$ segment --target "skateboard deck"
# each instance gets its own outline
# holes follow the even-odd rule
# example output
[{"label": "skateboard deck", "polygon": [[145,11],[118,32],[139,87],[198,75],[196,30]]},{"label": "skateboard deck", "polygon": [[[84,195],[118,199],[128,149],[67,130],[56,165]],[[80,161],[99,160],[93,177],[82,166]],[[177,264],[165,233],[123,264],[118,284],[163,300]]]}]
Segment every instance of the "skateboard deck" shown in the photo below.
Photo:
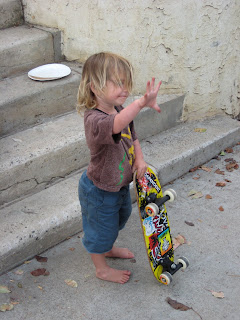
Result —
[{"label": "skateboard deck", "polygon": [[176,197],[175,191],[171,189],[167,191],[163,194],[160,183],[156,175],[152,169],[149,166],[142,180],[137,179],[137,172],[134,173],[133,181],[139,210],[139,214],[149,262],[154,275],[158,281],[164,284],[169,284],[172,280],[171,275],[183,266],[187,268],[188,264],[186,257],[183,262],[181,259],[179,266],[174,263],[174,252],[168,217],[165,202],[168,201],[173,201]]}]

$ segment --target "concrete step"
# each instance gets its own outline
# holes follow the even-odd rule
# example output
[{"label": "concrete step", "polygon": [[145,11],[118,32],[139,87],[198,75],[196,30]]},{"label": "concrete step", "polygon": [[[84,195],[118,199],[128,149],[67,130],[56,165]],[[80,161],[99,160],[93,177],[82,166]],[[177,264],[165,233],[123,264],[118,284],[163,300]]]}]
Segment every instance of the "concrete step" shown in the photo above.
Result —
[{"label": "concrete step", "polygon": [[25,25],[16,27],[0,30],[0,41],[1,45],[0,50],[0,59],[1,63],[0,70],[0,79],[12,76],[19,73],[28,71],[35,67],[48,63],[54,62],[54,52],[53,37],[51,33],[49,32]]},{"label": "concrete step", "polygon": [[[0,228],[0,273],[7,271],[33,256],[42,252],[81,230],[81,215],[77,192],[78,181],[80,177],[81,173],[79,173],[49,188],[29,197],[1,209],[0,212],[1,221]],[[148,138],[141,143],[144,155],[147,162],[155,167],[160,179],[162,186],[181,176],[191,168],[202,164],[219,154],[220,151],[239,142],[240,138],[240,123],[226,116],[220,116],[209,119],[187,123],[183,123],[159,134]],[[205,128],[206,132],[201,133],[193,131],[197,128]],[[131,187],[133,202],[135,198]]]},{"label": "concrete step", "polygon": [[34,81],[28,78],[27,74],[23,74],[12,78],[6,78],[0,81],[0,135],[3,136],[15,132],[26,129],[31,126],[45,122],[49,118],[74,110],[76,106],[77,93],[80,81],[82,68],[81,64],[63,62],[63,64],[67,65],[71,68],[72,72],[69,76],[58,80],[42,82],[38,81]]},{"label": "concrete step", "polygon": [[51,183],[57,179],[64,177],[83,166],[88,162],[89,156],[85,141],[83,122],[82,118],[74,112],[67,115],[52,120],[48,122],[4,138],[0,140],[1,159],[0,166],[0,188],[1,192],[0,199],[1,204],[15,199],[29,193],[35,193],[45,188]]},{"label": "concrete step", "polygon": [[[4,204],[31,193],[35,193],[46,188],[57,180],[61,179],[80,169],[88,163],[89,159],[89,154],[85,139],[83,123],[83,118],[74,112],[54,119],[42,124],[3,138],[0,141],[0,151],[1,155],[0,166],[0,205]],[[165,129],[177,124],[180,118],[182,110],[183,96],[170,95],[159,97],[160,105],[162,109],[161,115],[149,109],[142,111],[136,119],[135,124],[140,140],[151,136]]]},{"label": "concrete step", "polygon": [[0,29],[2,29],[20,25],[23,24],[23,14],[21,2],[20,0],[0,0]]},{"label": "concrete step", "polygon": [[[215,117],[191,122],[183,124],[154,136],[142,142],[142,149],[145,157],[145,161],[155,167],[161,182],[164,185],[180,177],[190,169],[200,165],[211,159],[226,148],[235,145],[240,139],[240,122],[231,118],[228,116],[217,116]],[[195,129],[206,129],[206,132],[195,132]]]}]

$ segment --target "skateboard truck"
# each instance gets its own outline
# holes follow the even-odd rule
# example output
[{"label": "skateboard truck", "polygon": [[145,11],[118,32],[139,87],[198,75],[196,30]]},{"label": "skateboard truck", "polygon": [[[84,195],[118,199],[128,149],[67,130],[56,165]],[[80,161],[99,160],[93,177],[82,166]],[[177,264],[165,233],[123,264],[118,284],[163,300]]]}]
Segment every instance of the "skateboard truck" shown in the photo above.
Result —
[{"label": "skateboard truck", "polygon": [[[178,263],[176,264],[169,259],[169,257],[167,257],[163,259],[162,258],[163,262],[160,261],[165,271],[160,275],[159,279],[162,284],[169,285],[172,281],[173,280],[172,275],[176,273],[177,271],[181,269],[184,270],[189,266],[189,262],[187,258],[183,257],[181,257],[178,259],[177,260]],[[164,261],[165,260],[167,261]]]},{"label": "skateboard truck", "polygon": [[175,190],[171,189],[169,189],[164,192],[163,197],[159,198],[157,198],[157,194],[155,193],[151,193],[146,199],[147,204],[145,208],[145,212],[150,216],[153,216],[159,213],[159,210],[164,203],[168,201],[171,202],[173,202],[177,197]]},{"label": "skateboard truck", "polygon": [[179,269],[183,268],[183,266],[187,265],[186,268],[188,265],[189,263],[187,259],[185,258],[184,257],[185,261],[179,261],[179,258],[178,260],[178,264],[175,263],[169,259],[169,256],[163,258],[158,262],[160,262],[164,269],[164,270],[168,272],[172,275],[178,271]]}]

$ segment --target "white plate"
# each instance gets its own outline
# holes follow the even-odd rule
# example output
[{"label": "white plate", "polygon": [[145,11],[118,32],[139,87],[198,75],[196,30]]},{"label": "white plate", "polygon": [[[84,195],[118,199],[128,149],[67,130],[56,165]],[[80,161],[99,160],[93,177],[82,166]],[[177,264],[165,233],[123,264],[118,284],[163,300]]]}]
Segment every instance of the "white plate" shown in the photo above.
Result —
[{"label": "white plate", "polygon": [[28,72],[28,77],[32,79],[33,80],[42,81],[46,81],[53,80],[61,78],[68,76],[71,72],[71,69],[67,66],[66,65],[53,63],[54,64],[49,64],[43,65],[33,69]]}]

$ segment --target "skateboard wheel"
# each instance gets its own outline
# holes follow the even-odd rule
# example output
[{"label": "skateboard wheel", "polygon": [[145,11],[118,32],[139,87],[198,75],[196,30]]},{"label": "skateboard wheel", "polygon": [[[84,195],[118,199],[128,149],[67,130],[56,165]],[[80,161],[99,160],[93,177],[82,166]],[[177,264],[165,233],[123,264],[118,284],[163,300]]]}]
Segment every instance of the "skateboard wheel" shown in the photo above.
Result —
[{"label": "skateboard wheel", "polygon": [[175,190],[171,189],[169,189],[165,191],[163,195],[164,196],[168,195],[168,196],[171,198],[167,201],[172,202],[177,198],[177,194]]},{"label": "skateboard wheel", "polygon": [[170,188],[170,189],[167,190],[171,192],[175,195],[174,196],[175,201],[177,197],[177,192],[173,189]]},{"label": "skateboard wheel", "polygon": [[180,257],[177,261],[177,262],[182,264],[182,268],[181,269],[185,270],[189,265],[189,260],[188,259],[184,257]]},{"label": "skateboard wheel", "polygon": [[161,283],[165,285],[169,285],[172,281],[173,280],[172,276],[169,272],[165,272],[161,274],[159,279]]},{"label": "skateboard wheel", "polygon": [[155,203],[151,203],[149,204],[145,207],[145,211],[147,215],[152,217],[159,213],[159,209],[157,205]]}]

